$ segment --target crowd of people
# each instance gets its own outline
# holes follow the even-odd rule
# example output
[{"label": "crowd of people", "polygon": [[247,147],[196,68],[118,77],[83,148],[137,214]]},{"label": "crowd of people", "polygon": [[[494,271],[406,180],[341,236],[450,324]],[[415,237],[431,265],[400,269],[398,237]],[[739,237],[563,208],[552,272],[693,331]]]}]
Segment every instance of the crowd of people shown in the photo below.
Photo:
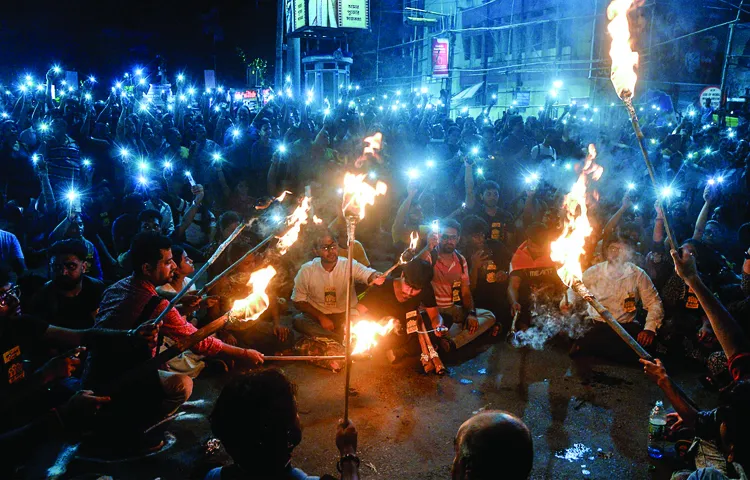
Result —
[{"label": "crowd of people", "polygon": [[[737,127],[726,127],[727,113],[708,104],[679,110],[659,102],[638,106],[647,147],[662,186],[652,189],[629,120],[618,108],[550,104],[536,112],[488,105],[479,116],[448,116],[444,103],[416,89],[372,96],[344,89],[339,104],[319,107],[281,91],[249,106],[234,92],[220,88],[198,91],[181,76],[173,92],[150,95],[144,71],[135,72],[117,82],[102,101],[94,77],[67,90],[55,67],[38,83],[30,76],[0,97],[0,189],[0,339],[3,355],[3,444],[18,454],[13,469],[23,463],[25,449],[52,430],[93,436],[100,451],[159,449],[164,440],[143,433],[176,410],[191,396],[193,380],[206,368],[214,371],[263,364],[264,355],[341,346],[348,300],[354,317],[396,320],[396,332],[380,343],[391,363],[419,354],[420,344],[410,322],[421,315],[439,354],[449,354],[480,338],[497,342],[508,330],[531,331],[554,318],[574,319],[583,333],[570,341],[570,356],[592,355],[635,362],[635,356],[593,309],[561,282],[549,250],[564,225],[563,198],[580,174],[591,143],[606,174],[588,190],[588,213],[593,229],[585,252],[583,282],[631,335],[657,358],[691,367],[708,387],[723,395],[717,412],[696,412],[674,390],[660,360],[644,363],[645,372],[660,384],[679,415],[676,427],[693,428],[701,441],[724,453],[724,463],[707,465],[690,478],[737,474],[746,455],[748,329],[750,284],[749,131],[742,115]],[[274,369],[251,372],[225,387],[215,406],[210,425],[236,463],[210,472],[206,478],[248,478],[257,471],[269,478],[310,478],[289,463],[301,435],[293,384]],[[203,295],[195,287],[155,325],[152,321],[241,222],[255,221],[209,268],[203,283],[214,279],[275,228],[287,213],[279,195],[288,189],[296,199],[311,191],[314,211],[325,225],[308,225],[293,254],[271,258],[281,272],[269,287],[270,306],[257,321],[235,325],[203,340],[157,371],[148,371],[124,385],[114,381],[151,357],[155,350],[183,340],[247,295],[247,278],[269,255],[253,255]],[[487,446],[498,441],[512,441],[514,478],[526,478],[532,465],[531,436],[522,421],[502,411],[472,417],[458,432],[453,478],[489,478],[498,451]],[[357,241],[348,243],[338,189],[344,172],[358,170],[390,186],[357,228]],[[357,429],[342,422],[336,435],[342,478],[358,478]],[[416,232],[422,253],[388,276],[371,267],[370,257],[397,262]],[[363,140],[382,132],[383,145],[362,164]],[[351,248],[356,289],[347,300],[346,256]],[[664,223],[668,223],[679,244],[669,244]]]}]

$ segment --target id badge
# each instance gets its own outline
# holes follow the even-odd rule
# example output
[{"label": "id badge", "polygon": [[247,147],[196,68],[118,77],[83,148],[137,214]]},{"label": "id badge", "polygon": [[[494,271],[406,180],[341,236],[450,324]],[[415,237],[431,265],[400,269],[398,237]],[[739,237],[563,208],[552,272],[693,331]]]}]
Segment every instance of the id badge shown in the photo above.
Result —
[{"label": "id badge", "polygon": [[697,309],[701,306],[700,305],[699,301],[695,293],[691,287],[687,287],[689,288],[685,305],[687,309]]},{"label": "id badge", "polygon": [[496,240],[500,240],[501,238],[501,232],[503,225],[502,223],[498,222],[493,222],[491,225],[491,239]]},{"label": "id badge", "polygon": [[452,287],[452,300],[455,304],[456,303],[461,301],[460,292],[461,294],[461,285],[462,285],[461,281],[454,281]]},{"label": "id badge", "polygon": [[335,307],[337,304],[337,300],[336,291],[335,287],[325,287],[324,292],[324,302],[325,306],[331,307]]},{"label": "id badge", "polygon": [[406,330],[407,334],[415,333],[418,331],[417,316],[417,311],[411,311],[406,313]]},{"label": "id badge", "polygon": [[630,313],[635,312],[636,310],[636,301],[635,296],[633,292],[628,292],[628,294],[624,301],[623,308],[625,312]]}]

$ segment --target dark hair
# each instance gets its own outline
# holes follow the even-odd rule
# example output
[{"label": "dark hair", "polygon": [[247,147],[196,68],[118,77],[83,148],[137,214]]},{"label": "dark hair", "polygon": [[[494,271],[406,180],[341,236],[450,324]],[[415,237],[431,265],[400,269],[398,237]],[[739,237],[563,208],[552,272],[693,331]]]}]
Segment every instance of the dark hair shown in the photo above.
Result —
[{"label": "dark hair", "polygon": [[157,220],[161,223],[162,218],[160,212],[153,209],[147,209],[140,212],[137,218],[138,222],[140,223],[152,220]]},{"label": "dark hair", "polygon": [[475,215],[469,215],[463,220],[462,227],[464,232],[466,236],[471,236],[478,233],[484,233],[488,231],[489,227],[485,220]]},{"label": "dark hair", "polygon": [[141,272],[141,269],[144,264],[148,264],[154,267],[161,259],[161,250],[170,249],[172,245],[171,241],[167,237],[155,232],[140,232],[132,240],[129,252],[130,259],[132,264],[133,272],[137,274]]},{"label": "dark hair", "polygon": [[548,241],[549,233],[548,228],[544,224],[536,222],[531,224],[526,230],[526,238],[536,244],[541,245]]},{"label": "dark hair", "polygon": [[174,261],[178,267],[181,265],[183,259],[183,255],[185,251],[182,246],[181,246],[177,244],[173,244],[171,247],[173,258]]},{"label": "dark hair", "polygon": [[240,216],[237,212],[231,211],[225,211],[219,218],[218,222],[221,230],[225,229],[233,223],[238,223],[242,220]]},{"label": "dark hair", "polygon": [[424,259],[419,258],[411,260],[403,268],[404,277],[406,282],[415,289],[423,289],[430,283],[433,277],[434,273],[432,265]]},{"label": "dark hair", "polygon": [[461,225],[457,220],[451,218],[442,221],[439,224],[441,232],[445,229],[448,228],[452,228],[456,230],[459,235],[460,235],[462,230]]},{"label": "dark hair", "polygon": [[626,235],[624,235],[620,232],[614,231],[602,240],[602,253],[606,260],[606,251],[612,243],[621,243],[634,250],[635,245],[632,239]]},{"label": "dark hair", "polygon": [[215,404],[214,409],[210,416],[210,422],[213,433],[222,443],[236,464],[269,478],[286,468],[293,449],[301,442],[301,433],[295,396],[296,386],[278,369],[265,369],[248,373],[236,379],[224,387]]},{"label": "dark hair", "polygon": [[48,258],[65,255],[75,255],[80,261],[85,261],[88,255],[88,249],[85,243],[80,239],[66,239],[54,243],[48,250]]},{"label": "dark hair", "polygon": [[500,188],[498,184],[494,181],[491,180],[487,180],[483,182],[482,183],[479,188],[479,192],[480,196],[484,194],[486,190],[493,190],[493,189],[498,191],[498,193],[500,192]]}]

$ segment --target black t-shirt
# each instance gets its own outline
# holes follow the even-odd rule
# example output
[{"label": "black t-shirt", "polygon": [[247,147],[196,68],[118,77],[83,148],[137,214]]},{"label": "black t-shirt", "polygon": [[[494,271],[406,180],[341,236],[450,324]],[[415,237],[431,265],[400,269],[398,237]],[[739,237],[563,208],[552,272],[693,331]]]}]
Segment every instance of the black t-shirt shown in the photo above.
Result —
[{"label": "black t-shirt", "polygon": [[32,350],[42,342],[44,334],[48,328],[48,324],[33,316],[24,315],[20,317],[5,318],[0,320],[0,353],[2,353],[2,377],[0,381],[0,395],[5,395],[14,387],[30,376],[31,372],[26,370],[28,363],[23,362],[31,357]]},{"label": "black t-shirt", "polygon": [[39,316],[51,324],[70,329],[85,329],[93,327],[95,315],[100,303],[105,286],[101,281],[84,275],[82,282],[82,290],[76,297],[67,297],[57,290],[51,281],[46,283],[35,295],[31,304],[31,312]]},{"label": "black t-shirt", "polygon": [[367,316],[374,320],[378,320],[387,316],[398,318],[405,327],[408,318],[412,318],[412,312],[416,312],[420,305],[426,308],[437,307],[433,290],[430,284],[421,290],[420,294],[403,302],[399,302],[395,294],[393,285],[394,279],[389,277],[381,286],[376,286],[369,289],[364,297],[359,303],[368,309]]},{"label": "black t-shirt", "polygon": [[[510,250],[500,241],[488,240],[484,249],[492,263],[487,263],[484,267],[480,267],[476,283],[473,294],[474,302],[477,307],[490,309],[497,308],[498,303],[504,304],[507,294],[508,279],[501,281],[500,276],[500,272],[508,273],[510,261],[512,254]],[[474,268],[471,264],[472,252],[466,255],[469,262],[469,269]]]},{"label": "black t-shirt", "polygon": [[515,230],[513,216],[505,210],[498,208],[495,215],[491,216],[487,213],[483,204],[477,203],[472,209],[467,211],[467,215],[475,215],[484,220],[488,225],[488,231],[486,232],[488,240],[494,240],[502,242],[506,244],[508,243],[512,234]]}]

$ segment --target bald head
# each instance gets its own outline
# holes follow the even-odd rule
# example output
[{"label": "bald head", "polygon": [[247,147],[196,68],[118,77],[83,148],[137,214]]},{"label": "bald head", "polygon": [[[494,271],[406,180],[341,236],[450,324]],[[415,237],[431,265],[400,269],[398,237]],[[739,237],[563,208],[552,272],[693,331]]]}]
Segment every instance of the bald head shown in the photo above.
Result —
[{"label": "bald head", "polygon": [[459,428],[455,441],[455,456],[452,469],[452,480],[480,480],[500,478],[511,480],[527,479],[531,470],[533,461],[533,446],[530,432],[522,420],[507,412],[501,411],[486,411],[469,419]]}]

